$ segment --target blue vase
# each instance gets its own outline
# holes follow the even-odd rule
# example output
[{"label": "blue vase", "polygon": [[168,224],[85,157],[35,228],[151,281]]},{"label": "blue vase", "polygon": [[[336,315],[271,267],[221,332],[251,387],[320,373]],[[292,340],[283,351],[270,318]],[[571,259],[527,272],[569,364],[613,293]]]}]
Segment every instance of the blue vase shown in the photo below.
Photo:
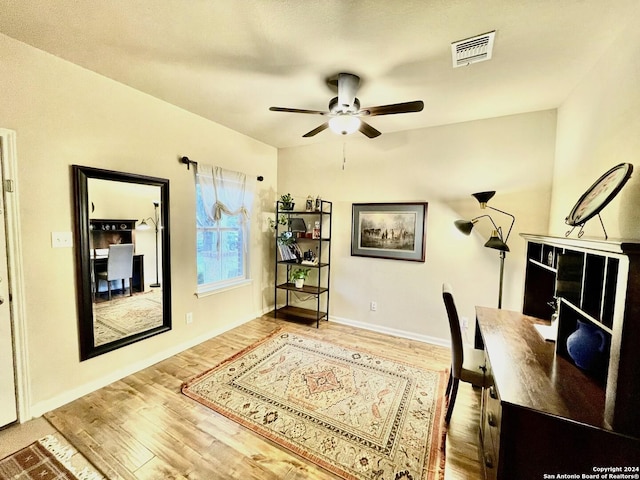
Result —
[{"label": "blue vase", "polygon": [[604,351],[606,346],[606,338],[604,332],[591,323],[577,321],[579,327],[567,339],[567,350],[576,365],[582,369],[589,371],[595,369],[599,364],[604,355]]}]

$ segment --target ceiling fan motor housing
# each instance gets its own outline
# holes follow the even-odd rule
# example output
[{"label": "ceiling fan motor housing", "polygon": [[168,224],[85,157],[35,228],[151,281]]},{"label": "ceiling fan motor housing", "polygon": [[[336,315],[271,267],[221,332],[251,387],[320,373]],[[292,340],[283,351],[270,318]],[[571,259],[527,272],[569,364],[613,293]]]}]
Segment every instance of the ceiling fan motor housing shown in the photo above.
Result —
[{"label": "ceiling fan motor housing", "polygon": [[348,73],[340,73],[338,76],[338,97],[340,105],[342,109],[349,109],[354,105],[356,94],[360,84],[360,78],[356,75]]},{"label": "ceiling fan motor housing", "polygon": [[354,98],[352,105],[347,107],[340,105],[338,97],[333,97],[329,103],[329,110],[331,114],[346,113],[357,113],[360,108],[360,102],[358,98]]}]

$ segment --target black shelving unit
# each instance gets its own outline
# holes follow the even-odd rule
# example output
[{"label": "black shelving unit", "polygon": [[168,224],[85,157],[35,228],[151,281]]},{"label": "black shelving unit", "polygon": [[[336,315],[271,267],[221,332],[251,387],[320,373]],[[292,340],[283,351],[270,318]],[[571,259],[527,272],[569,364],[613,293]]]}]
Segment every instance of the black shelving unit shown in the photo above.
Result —
[{"label": "black shelving unit", "polygon": [[[328,320],[330,288],[331,229],[332,201],[320,200],[319,210],[308,211],[304,210],[286,210],[282,208],[282,202],[278,201],[276,205],[276,237],[275,256],[274,317],[292,321],[307,323],[315,322],[318,329],[320,320]],[[306,226],[306,232],[292,232],[292,237],[299,248],[295,249],[298,254],[296,259],[283,259],[278,244],[278,239],[283,232],[292,230],[292,219],[303,219]],[[296,288],[295,284],[289,281],[291,271],[296,268],[310,268],[312,273],[302,288]],[[310,250],[318,261],[312,264],[305,262],[299,254]],[[285,225],[278,222],[283,215],[286,219]],[[317,221],[319,226],[314,239],[314,229]],[[309,308],[309,303],[315,303],[315,308]]]}]

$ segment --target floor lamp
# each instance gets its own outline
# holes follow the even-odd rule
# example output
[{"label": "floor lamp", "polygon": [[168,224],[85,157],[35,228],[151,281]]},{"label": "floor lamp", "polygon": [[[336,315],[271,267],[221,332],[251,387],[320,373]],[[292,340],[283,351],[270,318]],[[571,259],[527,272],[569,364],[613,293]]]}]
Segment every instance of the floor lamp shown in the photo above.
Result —
[{"label": "floor lamp", "polygon": [[155,288],[160,287],[159,276],[159,255],[158,236],[160,225],[160,220],[158,208],[159,208],[159,202],[154,202],[154,218],[149,217],[145,219],[141,220],[140,224],[136,228],[140,230],[147,230],[151,228],[148,224],[147,219],[153,223],[155,230],[155,261],[156,279],[155,283],[150,284],[150,287]]},{"label": "floor lamp", "polygon": [[481,210],[487,208],[508,216],[511,218],[511,223],[505,237],[501,227],[497,226],[492,217],[488,214],[481,215],[469,220],[456,220],[454,223],[458,230],[468,236],[471,232],[475,224],[483,218],[488,218],[493,226],[492,234],[484,246],[499,251],[500,261],[499,291],[498,296],[498,308],[502,308],[503,285],[504,275],[504,262],[506,254],[509,250],[507,242],[516,218],[511,214],[493,207],[487,205],[488,201],[495,195],[496,191],[488,191],[471,194],[479,201]]}]

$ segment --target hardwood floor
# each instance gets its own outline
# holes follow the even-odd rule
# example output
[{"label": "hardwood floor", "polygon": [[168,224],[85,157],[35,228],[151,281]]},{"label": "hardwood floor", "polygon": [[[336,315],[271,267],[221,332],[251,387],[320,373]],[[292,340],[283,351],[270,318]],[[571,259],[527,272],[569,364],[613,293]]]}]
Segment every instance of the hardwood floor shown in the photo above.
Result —
[{"label": "hardwood floor", "polygon": [[[449,349],[323,321],[318,329],[279,320],[266,316],[250,322],[70,403],[44,416],[82,453],[111,479],[189,479],[322,480],[338,478],[186,397],[180,393],[182,383],[281,327],[338,344],[369,350],[385,356],[427,368],[444,369],[450,365]],[[479,392],[466,384],[461,384],[447,436],[445,480],[481,479],[481,472],[478,450]]]}]

